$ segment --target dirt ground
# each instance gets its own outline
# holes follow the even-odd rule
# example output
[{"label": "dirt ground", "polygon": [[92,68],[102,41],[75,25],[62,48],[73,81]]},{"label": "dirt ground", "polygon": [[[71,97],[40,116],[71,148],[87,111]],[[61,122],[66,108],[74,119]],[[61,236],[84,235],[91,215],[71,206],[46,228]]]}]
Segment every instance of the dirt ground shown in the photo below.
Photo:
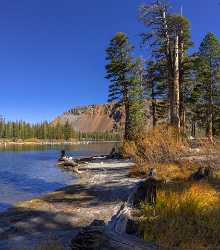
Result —
[{"label": "dirt ground", "polygon": [[38,198],[18,204],[16,207],[0,214],[0,250],[7,250],[11,249],[16,250],[30,250],[35,249],[37,244],[42,241],[55,240],[67,244],[66,249],[68,249],[68,242],[78,232],[79,228],[90,224],[95,219],[105,220],[105,222],[109,221],[119,208],[122,202],[126,201],[132,189],[139,180],[128,177],[128,173],[132,163],[128,161],[107,160],[103,162],[93,162],[80,168],[80,177],[74,185],[66,187],[60,190]]}]

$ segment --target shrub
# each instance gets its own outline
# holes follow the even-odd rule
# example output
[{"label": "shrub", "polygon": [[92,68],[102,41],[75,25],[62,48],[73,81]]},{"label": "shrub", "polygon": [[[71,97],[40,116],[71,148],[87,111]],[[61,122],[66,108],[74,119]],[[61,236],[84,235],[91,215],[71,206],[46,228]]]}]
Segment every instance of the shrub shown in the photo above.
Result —
[{"label": "shrub", "polygon": [[123,151],[125,156],[129,156],[133,159],[140,169],[142,169],[146,166],[154,167],[162,163],[172,163],[178,161],[185,152],[188,146],[186,141],[183,137],[179,136],[177,132],[174,128],[167,126],[162,126],[155,128],[146,132],[144,136],[140,137],[136,142],[124,142]]}]

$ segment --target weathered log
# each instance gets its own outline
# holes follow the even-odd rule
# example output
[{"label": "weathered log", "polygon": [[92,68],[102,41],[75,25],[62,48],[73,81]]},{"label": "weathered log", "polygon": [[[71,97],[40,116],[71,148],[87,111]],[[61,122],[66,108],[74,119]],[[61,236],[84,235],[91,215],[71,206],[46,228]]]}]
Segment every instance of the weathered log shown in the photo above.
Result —
[{"label": "weathered log", "polygon": [[[138,183],[133,191],[129,197],[128,201],[122,205],[117,214],[113,216],[107,227],[107,234],[111,235],[111,242],[117,242],[115,250],[116,249],[135,249],[140,250],[144,249],[148,250],[158,249],[158,246],[145,241],[138,237],[138,227],[135,222],[132,215],[134,210],[139,207],[142,202],[147,202],[152,205],[156,205],[156,192],[158,183],[161,183],[156,179],[156,172],[152,168],[148,176],[150,176],[146,180]],[[155,177],[152,177],[153,174]]]}]

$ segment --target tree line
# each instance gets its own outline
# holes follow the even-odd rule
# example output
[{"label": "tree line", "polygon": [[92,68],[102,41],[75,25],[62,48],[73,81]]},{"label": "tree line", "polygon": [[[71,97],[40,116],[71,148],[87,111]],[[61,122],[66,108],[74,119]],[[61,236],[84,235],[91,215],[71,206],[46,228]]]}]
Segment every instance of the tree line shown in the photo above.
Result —
[{"label": "tree line", "polygon": [[81,141],[85,140],[86,141],[90,140],[97,141],[101,140],[110,141],[120,140],[120,135],[115,133],[107,132],[92,132],[94,133],[79,132],[74,130],[71,125],[68,121],[63,124],[60,123],[52,124],[46,121],[39,123],[33,124],[23,121],[7,121],[1,117],[0,122],[0,139],[8,139],[16,141],[20,139],[25,140],[31,139],[48,140],[63,140],[67,141],[73,139]]},{"label": "tree line", "polygon": [[55,125],[53,125],[45,121],[41,123],[32,124],[24,121],[5,121],[4,119],[0,119],[0,138],[11,139],[23,139],[23,140],[36,138],[37,139],[47,139],[68,140],[75,137],[75,133],[74,131],[68,122],[63,125],[58,123]]},{"label": "tree line", "polygon": [[196,136],[197,131],[204,131],[205,135],[212,140],[213,136],[220,133],[220,44],[215,34],[210,32],[206,34],[197,52],[189,54],[189,49],[194,46],[191,37],[190,23],[188,19],[181,14],[173,13],[171,8],[168,2],[156,0],[150,3],[142,5],[139,9],[139,19],[143,24],[143,32],[140,36],[140,44],[148,53],[148,58],[134,56],[134,46],[130,43],[127,35],[122,32],[118,32],[112,39],[109,46],[106,51],[106,78],[110,81],[109,88],[109,101],[115,103],[115,109],[125,108],[125,127],[124,138],[127,140],[135,140],[136,137],[146,124],[146,113],[145,108],[147,99],[151,101],[150,113],[153,127],[165,120],[178,131],[185,134],[190,132],[192,136]]}]

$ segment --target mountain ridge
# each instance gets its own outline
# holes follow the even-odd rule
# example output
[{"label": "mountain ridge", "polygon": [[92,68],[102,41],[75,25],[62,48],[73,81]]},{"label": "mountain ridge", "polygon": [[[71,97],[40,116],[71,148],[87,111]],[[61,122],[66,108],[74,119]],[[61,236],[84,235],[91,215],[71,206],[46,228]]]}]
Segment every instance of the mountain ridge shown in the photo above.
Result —
[{"label": "mountain ridge", "polygon": [[104,104],[94,104],[74,107],[64,112],[60,115],[56,117],[52,123],[54,125],[58,124],[56,123],[65,124],[67,121],[75,131],[82,132],[90,133],[95,132],[115,132],[119,130],[124,124],[124,115],[123,111],[112,112],[114,104],[110,103],[106,103]]}]

